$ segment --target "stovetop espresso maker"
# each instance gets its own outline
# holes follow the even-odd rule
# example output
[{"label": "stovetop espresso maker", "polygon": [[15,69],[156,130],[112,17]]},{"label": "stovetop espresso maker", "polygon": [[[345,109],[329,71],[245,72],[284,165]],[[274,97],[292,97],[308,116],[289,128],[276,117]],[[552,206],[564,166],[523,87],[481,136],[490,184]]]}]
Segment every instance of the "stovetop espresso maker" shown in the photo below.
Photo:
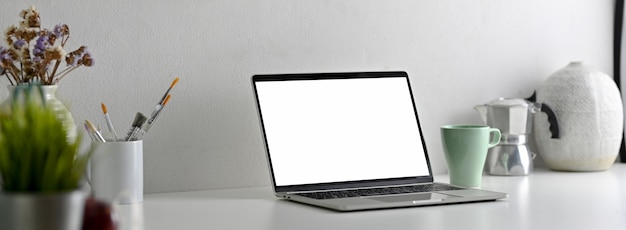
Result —
[{"label": "stovetop espresso maker", "polygon": [[[553,112],[549,107],[523,99],[515,98],[499,98],[483,105],[478,105],[474,107],[480,114],[484,122],[490,127],[500,129],[502,133],[500,143],[496,146],[489,149],[485,165],[485,172],[492,175],[508,175],[515,176],[528,175],[533,169],[533,160],[536,154],[531,152],[527,144],[532,125],[532,118],[533,114],[539,111],[543,111],[548,115],[548,119],[556,119]],[[558,129],[555,124],[553,128]]]}]

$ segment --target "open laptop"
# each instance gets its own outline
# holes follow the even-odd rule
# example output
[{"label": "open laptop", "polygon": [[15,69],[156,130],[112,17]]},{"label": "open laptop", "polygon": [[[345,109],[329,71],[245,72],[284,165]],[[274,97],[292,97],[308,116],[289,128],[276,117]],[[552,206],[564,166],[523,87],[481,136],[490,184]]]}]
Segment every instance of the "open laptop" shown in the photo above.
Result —
[{"label": "open laptop", "polygon": [[340,211],[431,205],[494,200],[507,197],[505,193],[458,187],[440,183],[434,183],[429,160],[408,76],[405,72],[353,72],[349,73],[328,73],[256,75],[252,78],[274,192],[277,197]]}]

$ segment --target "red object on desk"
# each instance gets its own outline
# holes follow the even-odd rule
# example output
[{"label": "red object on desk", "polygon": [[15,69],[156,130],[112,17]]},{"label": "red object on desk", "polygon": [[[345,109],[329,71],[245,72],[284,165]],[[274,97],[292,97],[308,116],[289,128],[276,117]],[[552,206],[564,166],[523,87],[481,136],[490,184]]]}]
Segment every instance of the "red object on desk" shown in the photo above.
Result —
[{"label": "red object on desk", "polygon": [[85,230],[117,230],[117,217],[113,211],[111,205],[102,201],[97,200],[92,197],[88,197],[85,203],[84,215],[82,229]]}]

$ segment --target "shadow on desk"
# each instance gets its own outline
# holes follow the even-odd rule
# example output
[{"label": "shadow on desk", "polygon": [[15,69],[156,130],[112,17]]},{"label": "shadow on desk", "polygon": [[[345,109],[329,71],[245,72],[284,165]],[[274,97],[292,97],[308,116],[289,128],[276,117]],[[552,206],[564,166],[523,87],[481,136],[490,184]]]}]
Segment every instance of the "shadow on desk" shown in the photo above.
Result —
[{"label": "shadow on desk", "polygon": [[229,189],[219,190],[193,191],[186,192],[164,193],[150,194],[146,194],[145,197],[147,197],[151,200],[189,200],[208,199],[217,200],[234,199],[239,200],[262,199],[273,199],[274,197],[271,187],[256,187],[252,188]]}]

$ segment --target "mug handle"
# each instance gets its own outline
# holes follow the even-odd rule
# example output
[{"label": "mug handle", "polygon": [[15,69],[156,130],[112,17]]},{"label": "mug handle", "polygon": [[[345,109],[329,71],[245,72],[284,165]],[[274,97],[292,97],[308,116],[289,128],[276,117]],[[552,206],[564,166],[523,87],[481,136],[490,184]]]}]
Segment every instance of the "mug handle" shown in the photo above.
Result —
[{"label": "mug handle", "polygon": [[498,129],[494,128],[490,128],[489,130],[491,138],[489,144],[488,143],[488,148],[494,147],[495,146],[498,144],[499,144],[501,137],[501,131]]}]

